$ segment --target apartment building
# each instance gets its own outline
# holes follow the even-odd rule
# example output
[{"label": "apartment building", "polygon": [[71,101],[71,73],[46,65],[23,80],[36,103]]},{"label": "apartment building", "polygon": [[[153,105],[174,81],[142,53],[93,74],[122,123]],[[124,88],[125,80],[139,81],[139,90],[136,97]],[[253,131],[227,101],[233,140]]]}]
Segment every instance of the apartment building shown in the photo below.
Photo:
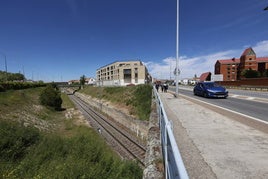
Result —
[{"label": "apartment building", "polygon": [[220,60],[217,60],[215,64],[214,73],[217,74],[222,74],[223,76],[223,81],[235,81],[240,79],[241,77],[241,72],[246,69],[250,69],[258,71],[262,74],[267,68],[268,70],[268,57],[262,57],[256,58],[256,54],[252,48],[251,47],[246,49],[245,49],[240,58],[236,58]]},{"label": "apartment building", "polygon": [[152,78],[151,77],[146,67],[141,61],[137,60],[135,61],[117,61],[97,69],[96,74],[96,84],[99,86],[121,86],[134,85],[151,83]]}]

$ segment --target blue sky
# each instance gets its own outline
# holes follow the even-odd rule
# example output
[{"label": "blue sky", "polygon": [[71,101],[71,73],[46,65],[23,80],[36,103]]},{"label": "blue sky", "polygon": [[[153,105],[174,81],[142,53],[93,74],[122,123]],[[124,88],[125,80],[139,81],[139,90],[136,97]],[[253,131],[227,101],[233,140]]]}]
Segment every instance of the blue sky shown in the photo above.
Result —
[{"label": "blue sky", "polygon": [[[97,0],[0,0],[0,70],[5,71],[4,54],[7,60],[8,71],[24,73],[27,79],[50,81],[67,81],[73,79],[79,79],[80,76],[94,77],[97,68],[116,61],[140,59],[146,65],[153,77],[162,78],[175,78],[169,73],[175,69],[176,43],[176,0]],[[180,57],[179,64],[181,71],[180,78],[192,77],[208,71],[213,72],[216,60],[240,56],[245,48],[252,46],[258,56],[268,56],[268,11],[263,10],[268,4],[268,0],[180,0],[180,20],[179,53]]]}]

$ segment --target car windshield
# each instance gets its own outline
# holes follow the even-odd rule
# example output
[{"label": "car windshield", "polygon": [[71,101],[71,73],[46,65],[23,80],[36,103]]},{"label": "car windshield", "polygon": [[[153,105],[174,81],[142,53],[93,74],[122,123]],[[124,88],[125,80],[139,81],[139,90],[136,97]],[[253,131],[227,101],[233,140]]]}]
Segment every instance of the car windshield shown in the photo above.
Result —
[{"label": "car windshield", "polygon": [[215,83],[204,83],[204,86],[207,88],[218,87],[219,85]]}]

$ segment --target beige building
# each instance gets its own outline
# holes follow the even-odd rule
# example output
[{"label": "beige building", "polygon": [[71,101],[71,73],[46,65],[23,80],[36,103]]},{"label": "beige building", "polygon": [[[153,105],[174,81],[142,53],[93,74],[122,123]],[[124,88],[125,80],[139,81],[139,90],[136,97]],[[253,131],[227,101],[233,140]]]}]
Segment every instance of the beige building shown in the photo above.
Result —
[{"label": "beige building", "polygon": [[122,86],[144,84],[151,83],[151,79],[152,79],[148,72],[147,68],[143,65],[141,61],[137,60],[138,61],[125,61],[115,62],[102,67],[96,70],[96,84],[99,86]]}]

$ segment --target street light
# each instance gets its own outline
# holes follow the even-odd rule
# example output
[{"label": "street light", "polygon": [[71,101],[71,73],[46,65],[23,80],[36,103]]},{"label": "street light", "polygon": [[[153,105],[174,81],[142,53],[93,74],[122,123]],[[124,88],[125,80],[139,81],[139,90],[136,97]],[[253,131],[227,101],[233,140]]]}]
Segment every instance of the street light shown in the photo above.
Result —
[{"label": "street light", "polygon": [[174,76],[176,76],[175,80],[176,78],[175,82],[176,80],[176,88],[175,95],[177,98],[178,94],[178,77],[179,73],[178,75],[179,70],[178,66],[179,60],[179,0],[177,0],[177,18],[176,33],[176,66],[175,71],[176,69],[176,75]]},{"label": "street light", "polygon": [[4,57],[5,61],[5,66],[6,78],[6,82],[7,80],[7,66],[6,55],[2,52],[0,52],[0,55],[1,53]]}]

